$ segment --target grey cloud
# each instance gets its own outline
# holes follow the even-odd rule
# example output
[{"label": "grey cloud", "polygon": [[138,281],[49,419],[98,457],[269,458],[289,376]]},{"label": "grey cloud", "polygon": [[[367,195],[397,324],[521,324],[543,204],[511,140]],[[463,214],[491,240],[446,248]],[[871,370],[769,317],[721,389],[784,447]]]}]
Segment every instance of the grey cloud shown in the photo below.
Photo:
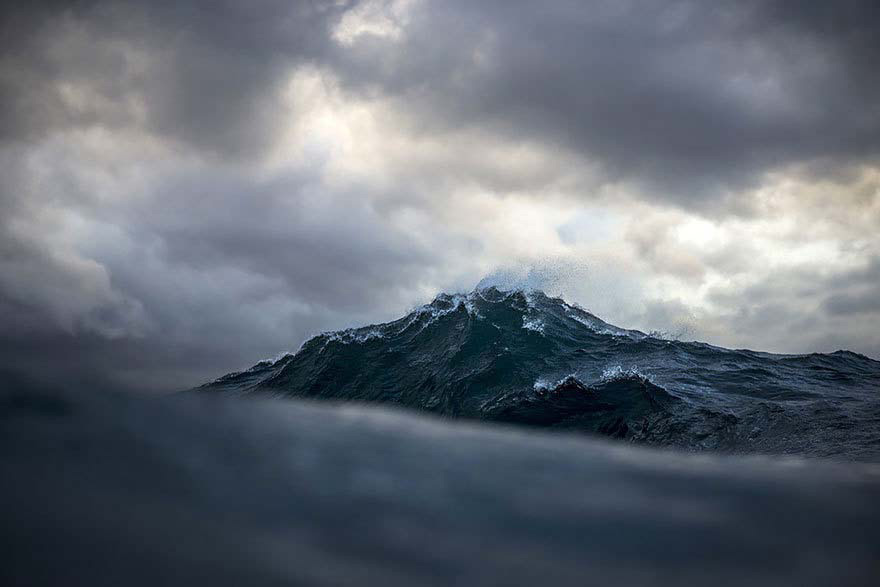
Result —
[{"label": "grey cloud", "polygon": [[[37,380],[107,387],[179,389],[296,347],[303,339],[323,329],[392,318],[412,301],[423,279],[445,258],[437,250],[429,250],[372,209],[369,197],[329,188],[320,182],[320,169],[266,179],[261,174],[212,162],[189,166],[181,162],[167,171],[153,170],[145,195],[108,201],[64,201],[69,192],[88,188],[78,177],[62,173],[72,162],[59,159],[50,161],[59,176],[36,191],[7,177],[4,193],[10,215],[2,220],[3,254],[0,258],[0,318],[8,326],[0,340],[0,367],[17,366],[38,375]],[[70,210],[91,220],[87,239],[71,250],[36,232],[47,228],[38,219],[44,209]],[[11,229],[14,222],[32,222],[32,238]],[[102,162],[74,159],[97,171]],[[39,367],[51,355],[51,366]]]},{"label": "grey cloud", "polygon": [[[482,189],[536,193],[556,180],[556,166],[540,162],[507,172],[504,162],[482,165],[480,136],[502,143],[543,146],[560,167],[598,165],[603,181],[636,184],[642,200],[718,213],[718,203],[780,165],[802,162],[823,175],[843,174],[855,164],[880,160],[880,83],[872,70],[880,59],[878,21],[873,2],[816,3],[752,2],[616,2],[417,1],[399,39],[362,34],[348,47],[333,40],[331,30],[356,2],[267,0],[259,2],[150,2],[83,0],[4,7],[0,40],[0,369],[16,367],[41,380],[89,386],[176,389],[290,348],[319,329],[396,317],[435,284],[466,281],[448,265],[480,250],[480,238],[454,231],[455,210],[438,217],[454,188],[475,178]],[[333,75],[346,97],[390,100],[415,142],[425,136],[475,152],[414,162],[397,152],[395,184],[384,191],[356,181],[341,187],[324,183],[320,166],[273,176],[259,165],[280,136],[284,85],[295,68],[309,65]],[[880,319],[870,299],[880,276],[836,273],[828,276],[785,274],[750,291],[718,290],[714,299],[724,308],[741,307],[737,317],[707,317],[702,332],[715,342],[763,341],[781,350],[803,329],[812,333],[797,344],[827,349],[834,341],[878,356],[880,347],[869,326]],[[630,239],[646,268],[698,282],[704,274],[698,262],[673,252],[662,227],[647,226]],[[159,146],[122,163],[92,157],[64,133],[98,128],[119,145],[151,141]],[[669,329],[692,318],[679,302],[647,305],[639,324]],[[747,245],[706,262],[729,275],[748,271],[750,250]],[[393,214],[431,199],[418,213],[435,216],[418,228],[406,229]],[[91,192],[93,177],[126,175],[109,198]],[[41,161],[29,161],[38,147],[53,139],[68,146],[66,152],[40,151]],[[63,213],[83,234],[65,239],[58,216]],[[615,269],[629,293],[639,289],[639,277]],[[612,297],[615,287],[593,284],[593,290]],[[789,325],[758,336],[767,322]]]},{"label": "grey cloud", "polygon": [[661,217],[653,220],[646,220],[641,218],[627,229],[627,240],[632,243],[640,259],[646,262],[653,268],[663,273],[670,274],[691,282],[698,283],[704,278],[707,268],[700,258],[691,251],[682,249],[674,242],[670,234],[674,228],[666,218]]},{"label": "grey cloud", "polygon": [[835,280],[834,287],[837,291],[828,297],[824,303],[824,308],[832,315],[868,319],[872,318],[880,319],[880,257],[874,257],[864,269],[852,272],[841,279]]},{"label": "grey cloud", "polygon": [[[207,176],[199,170],[164,182],[155,188],[155,198],[125,209],[125,224],[133,224],[161,242],[159,253],[165,260],[199,271],[208,271],[219,267],[234,268],[279,282],[280,291],[311,304],[353,312],[362,304],[371,305],[376,301],[369,296],[382,291],[390,273],[401,282],[417,283],[419,271],[430,265],[437,255],[415,242],[404,232],[388,225],[387,220],[372,209],[369,198],[361,194],[330,191],[313,176],[282,177],[267,181],[210,167]],[[125,259],[119,259],[120,269],[124,271]]]},{"label": "grey cloud", "polygon": [[485,125],[516,140],[540,137],[550,145],[563,145],[603,165],[609,181],[631,181],[649,187],[657,198],[706,203],[756,181],[764,171],[787,163],[822,159],[876,161],[880,151],[880,91],[873,80],[880,26],[874,2],[845,2],[828,9],[826,3],[696,2],[559,2],[554,3],[508,2],[429,2],[413,20],[403,46],[390,45],[382,51],[371,38],[338,61],[352,88],[381,86],[415,106],[438,126]]},{"label": "grey cloud", "polygon": [[824,304],[830,313],[846,315],[851,314],[871,314],[880,315],[880,288],[859,294],[836,294],[828,298]]},{"label": "grey cloud", "polygon": [[[388,306],[399,306],[434,262],[371,209],[370,199],[326,191],[319,181],[320,168],[268,183],[249,167],[275,139],[280,115],[279,90],[294,67],[317,58],[330,41],[328,29],[350,2],[106,2],[42,3],[9,12],[0,67],[0,151],[3,173],[0,182],[0,317],[5,326],[0,341],[0,366],[21,369],[41,381],[74,386],[175,389],[294,347],[304,338],[327,326],[387,317]],[[36,144],[73,129],[101,128],[122,145],[153,136],[164,145],[154,161],[149,153],[116,163],[76,152],[76,144],[61,150],[41,149],[39,161],[31,161]],[[91,193],[97,176],[120,173],[126,178],[110,198]],[[54,233],[79,219],[86,223],[84,237],[69,241]],[[175,148],[182,149],[180,163],[168,158]],[[195,171],[187,163],[194,158],[203,162]]]},{"label": "grey cloud", "polygon": [[[573,150],[585,161],[600,163],[607,181],[624,181],[646,186],[656,198],[709,206],[734,190],[755,183],[764,171],[792,162],[877,161],[880,154],[880,85],[872,73],[879,56],[880,21],[874,2],[853,0],[840,3],[730,2],[708,4],[681,0],[585,3],[562,0],[543,5],[520,1],[416,3],[402,39],[389,40],[363,34],[350,48],[334,42],[329,32],[354,2],[286,2],[270,0],[256,3],[221,2],[77,3],[66,9],[28,10],[12,27],[39,31],[35,37],[13,36],[16,49],[3,63],[5,134],[27,134],[43,124],[135,123],[139,103],[148,129],[208,152],[247,158],[272,143],[280,88],[293,65],[309,62],[334,70],[351,92],[383,93],[403,99],[428,134],[461,127],[481,127],[512,140],[536,140]],[[57,95],[60,79],[103,99],[103,106],[74,109]]]},{"label": "grey cloud", "polygon": [[[880,356],[880,337],[876,326],[880,320],[880,307],[859,303],[859,288],[864,287],[866,271],[862,269],[828,271],[800,269],[778,271],[772,276],[744,289],[722,286],[714,287],[709,298],[720,306],[735,309],[735,311],[715,316],[703,316],[700,325],[702,335],[713,341],[738,346],[750,346],[749,340],[758,334],[767,349],[782,352],[828,352],[841,349],[856,350],[873,357]],[[876,291],[877,280],[866,284]],[[836,292],[827,297],[828,292]]]},{"label": "grey cloud", "polygon": [[106,2],[86,0],[71,3],[57,2],[11,11],[4,54],[0,62],[1,105],[0,139],[31,139],[56,129],[99,125],[111,128],[137,126],[208,153],[250,159],[271,143],[279,113],[278,91],[293,66],[321,57],[330,41],[329,28],[351,3],[316,0],[308,2],[266,0],[259,2]]}]

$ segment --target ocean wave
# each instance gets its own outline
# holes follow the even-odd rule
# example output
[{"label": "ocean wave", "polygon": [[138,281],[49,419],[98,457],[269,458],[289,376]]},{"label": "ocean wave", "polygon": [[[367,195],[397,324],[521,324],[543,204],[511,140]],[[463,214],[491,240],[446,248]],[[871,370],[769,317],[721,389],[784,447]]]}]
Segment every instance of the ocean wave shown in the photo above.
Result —
[{"label": "ocean wave", "polygon": [[467,294],[442,294],[396,321],[317,335],[302,345],[294,355],[285,354],[273,363],[261,362],[246,372],[229,374],[198,389],[235,394],[257,393],[334,400],[388,403],[447,416],[562,428],[693,450],[728,450],[740,452],[775,452],[868,459],[880,457],[880,432],[875,423],[880,410],[880,363],[849,352],[795,356],[726,349],[708,344],[666,340],[610,325],[587,311],[541,293],[484,288]]}]

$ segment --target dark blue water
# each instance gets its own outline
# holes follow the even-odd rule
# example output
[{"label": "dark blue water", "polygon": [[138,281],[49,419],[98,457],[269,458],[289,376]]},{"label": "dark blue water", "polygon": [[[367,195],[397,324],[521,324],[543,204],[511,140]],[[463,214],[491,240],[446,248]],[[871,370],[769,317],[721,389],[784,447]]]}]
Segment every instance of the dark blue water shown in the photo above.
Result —
[{"label": "dark blue water", "polygon": [[876,585],[880,572],[880,470],[876,464],[785,458],[692,454],[617,444],[576,434],[550,434],[534,429],[480,425],[471,421],[443,421],[381,406],[333,406],[316,402],[186,395],[158,398],[88,394],[5,395],[0,391],[0,544],[0,585],[19,586],[364,586],[522,585],[775,586]]},{"label": "dark blue water", "polygon": [[445,416],[555,429],[567,429],[643,443],[693,450],[718,450],[726,452],[792,454],[864,460],[880,460],[880,362],[846,350],[829,354],[785,355],[722,348],[703,343],[676,341],[616,327],[579,308],[539,292],[503,291],[489,287],[464,295],[439,295],[433,302],[394,322],[319,335],[306,342],[296,354],[260,363],[245,372],[228,375],[197,389],[201,391],[241,395],[256,394],[392,404]]}]

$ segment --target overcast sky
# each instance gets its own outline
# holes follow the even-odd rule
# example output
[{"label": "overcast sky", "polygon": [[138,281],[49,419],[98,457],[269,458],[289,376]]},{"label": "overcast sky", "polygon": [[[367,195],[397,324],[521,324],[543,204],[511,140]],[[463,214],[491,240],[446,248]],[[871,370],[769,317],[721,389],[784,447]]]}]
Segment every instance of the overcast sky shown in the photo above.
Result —
[{"label": "overcast sky", "polygon": [[615,324],[731,346],[792,353],[846,349],[880,357],[880,3],[867,1],[716,1],[323,0],[94,2],[4,4],[0,27],[0,370],[45,383],[162,391],[185,388],[298,346],[316,332],[395,318],[441,291],[471,290],[484,276],[525,276]]}]

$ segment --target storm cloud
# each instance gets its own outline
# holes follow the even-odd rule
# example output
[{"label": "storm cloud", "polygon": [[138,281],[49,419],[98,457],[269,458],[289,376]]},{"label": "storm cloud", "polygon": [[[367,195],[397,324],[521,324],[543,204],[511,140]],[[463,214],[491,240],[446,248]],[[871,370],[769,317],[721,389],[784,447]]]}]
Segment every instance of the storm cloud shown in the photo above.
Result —
[{"label": "storm cloud", "polygon": [[184,388],[297,346],[314,332],[396,317],[440,291],[470,289],[485,275],[544,275],[541,285],[623,326],[781,352],[852,350],[880,357],[880,79],[880,16],[875,2],[552,2],[424,0],[205,2],[81,1],[3,8],[0,77],[0,365],[39,382],[161,391]]}]

